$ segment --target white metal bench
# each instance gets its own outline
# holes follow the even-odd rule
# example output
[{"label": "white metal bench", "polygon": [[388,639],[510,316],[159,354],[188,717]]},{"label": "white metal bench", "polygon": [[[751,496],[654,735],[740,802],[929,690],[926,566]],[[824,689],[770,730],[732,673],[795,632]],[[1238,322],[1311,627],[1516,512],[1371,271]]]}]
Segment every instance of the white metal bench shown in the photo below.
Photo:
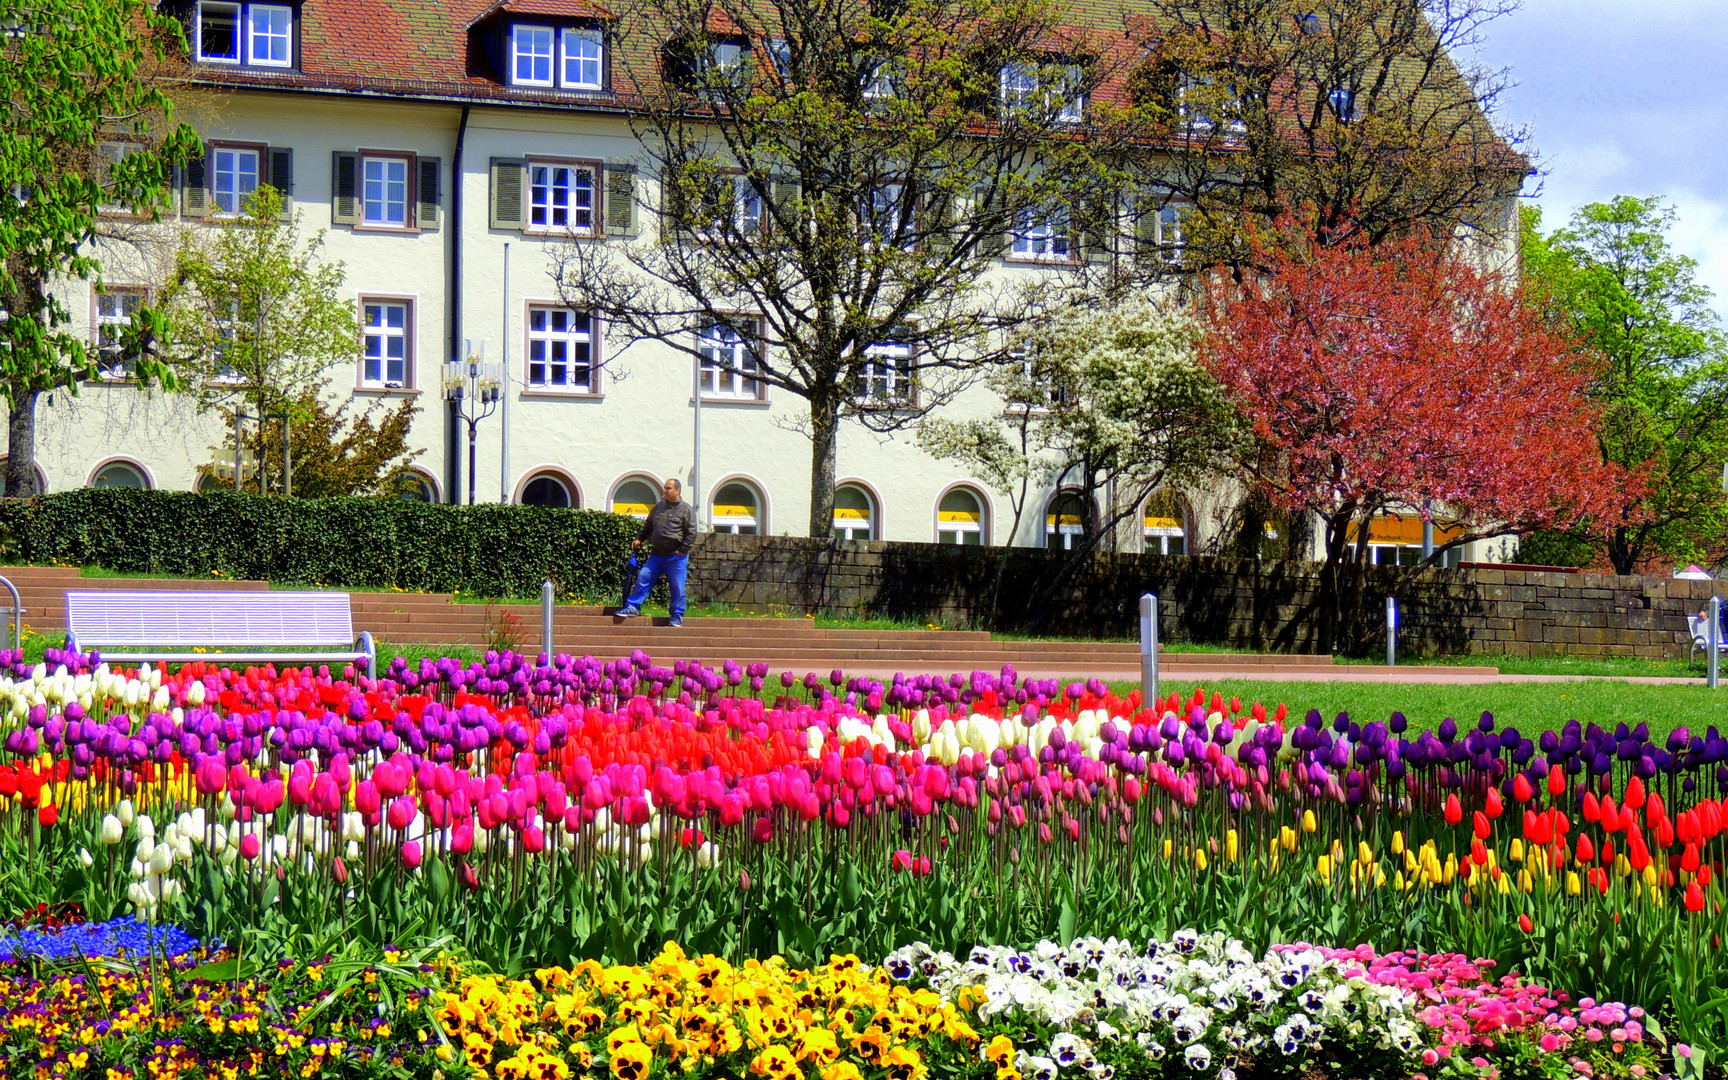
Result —
[{"label": "white metal bench", "polygon": [[[1708,653],[1710,646],[1709,634],[1710,630],[1708,616],[1687,616],[1687,623],[1691,641],[1688,658],[1689,666],[1697,651],[1702,650]],[[1717,651],[1722,654],[1728,654],[1728,636],[1718,632]]]},{"label": "white metal bench", "polygon": [[[349,594],[328,592],[150,591],[89,590],[67,592],[68,633],[65,646],[72,651],[101,650],[103,659],[144,663],[161,661],[181,663],[196,659],[233,663],[333,661],[363,662],[368,676],[376,678],[376,645],[369,631],[354,637]],[[246,651],[193,654],[183,650],[194,647],[238,648]],[[157,651],[108,653],[108,646],[145,646]],[[287,651],[292,648],[335,651]]]}]

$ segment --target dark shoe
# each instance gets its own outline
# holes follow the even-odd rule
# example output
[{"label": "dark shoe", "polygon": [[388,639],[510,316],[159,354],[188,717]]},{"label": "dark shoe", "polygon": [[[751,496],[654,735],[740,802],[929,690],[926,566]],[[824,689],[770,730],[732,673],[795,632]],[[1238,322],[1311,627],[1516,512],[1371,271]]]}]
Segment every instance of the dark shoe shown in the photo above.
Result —
[{"label": "dark shoe", "polygon": [[640,616],[640,610],[633,606],[627,606],[620,609],[615,612],[615,617],[626,618]]},{"label": "dark shoe", "polygon": [[682,621],[681,617],[672,617],[670,620],[668,625],[673,628],[682,628]]}]

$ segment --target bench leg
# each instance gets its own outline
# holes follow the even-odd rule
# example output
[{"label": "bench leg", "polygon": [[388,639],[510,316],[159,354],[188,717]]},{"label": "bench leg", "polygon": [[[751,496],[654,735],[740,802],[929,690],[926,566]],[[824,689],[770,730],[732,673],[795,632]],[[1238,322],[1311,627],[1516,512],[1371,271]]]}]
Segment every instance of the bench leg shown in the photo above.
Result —
[{"label": "bench leg", "polygon": [[369,679],[376,679],[377,653],[376,644],[370,632],[362,632],[358,641],[357,646],[365,657],[365,666],[366,674]]}]

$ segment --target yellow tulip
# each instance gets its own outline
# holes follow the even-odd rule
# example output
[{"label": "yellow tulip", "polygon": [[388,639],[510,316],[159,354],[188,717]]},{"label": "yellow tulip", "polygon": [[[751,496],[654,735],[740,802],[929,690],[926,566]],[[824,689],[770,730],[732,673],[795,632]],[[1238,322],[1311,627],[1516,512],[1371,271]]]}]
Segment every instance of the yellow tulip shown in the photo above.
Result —
[{"label": "yellow tulip", "polygon": [[1371,850],[1365,841],[1359,841],[1357,856],[1358,861],[1364,866],[1368,866],[1375,861]]},{"label": "yellow tulip", "polygon": [[1163,856],[1167,861],[1172,857],[1173,851],[1173,842],[1170,838],[1166,838],[1163,847]]},{"label": "yellow tulip", "polygon": [[1225,848],[1228,861],[1233,864],[1238,860],[1240,841],[1238,831],[1233,828],[1227,831]]},{"label": "yellow tulip", "polygon": [[1566,875],[1566,891],[1569,896],[1577,896],[1581,895],[1581,883],[1578,874],[1572,871],[1568,871]]},{"label": "yellow tulip", "polygon": [[1375,869],[1373,883],[1376,889],[1384,888],[1387,882],[1383,869],[1376,867]]},{"label": "yellow tulip", "polygon": [[1196,869],[1200,871],[1205,871],[1209,867],[1205,850],[1197,847],[1194,852],[1194,864]]},{"label": "yellow tulip", "polygon": [[1524,861],[1525,851],[1522,839],[1514,837],[1511,841],[1509,847],[1509,860],[1516,862]]},{"label": "yellow tulip", "polygon": [[1392,854],[1396,856],[1405,854],[1406,849],[1402,830],[1394,831],[1391,843],[1391,848]]},{"label": "yellow tulip", "polygon": [[1333,866],[1331,858],[1326,855],[1320,855],[1316,861],[1316,867],[1317,873],[1323,882],[1330,882],[1332,874]]},{"label": "yellow tulip", "polygon": [[1311,808],[1303,811],[1301,823],[1303,833],[1314,833],[1317,829],[1317,824],[1315,816]]},{"label": "yellow tulip", "polygon": [[1646,865],[1641,875],[1643,881],[1649,890],[1655,890],[1659,880],[1659,876],[1655,868],[1654,862]]},{"label": "yellow tulip", "polygon": [[1522,892],[1529,893],[1533,891],[1534,886],[1532,876],[1528,868],[1524,868],[1519,871],[1518,878],[1518,884],[1519,888]]}]

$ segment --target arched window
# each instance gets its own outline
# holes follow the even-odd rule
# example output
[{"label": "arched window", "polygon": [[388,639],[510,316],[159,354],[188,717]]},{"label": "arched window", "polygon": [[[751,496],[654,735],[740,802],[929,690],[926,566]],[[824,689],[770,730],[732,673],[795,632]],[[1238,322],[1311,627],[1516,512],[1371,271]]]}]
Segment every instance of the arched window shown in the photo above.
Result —
[{"label": "arched window", "polygon": [[396,493],[402,500],[432,504],[439,502],[437,485],[432,478],[416,469],[411,469],[400,477],[397,482]]},{"label": "arched window", "polygon": [[95,471],[89,483],[89,487],[101,489],[148,489],[150,485],[142,467],[128,461],[116,460],[104,464]]},{"label": "arched window", "polygon": [[1045,547],[1070,550],[1080,543],[1085,533],[1087,517],[1082,496],[1076,492],[1064,491],[1057,494],[1050,502],[1046,514]]},{"label": "arched window", "polygon": [[645,519],[659,498],[658,489],[646,478],[633,477],[617,485],[612,495],[611,508],[612,513]]},{"label": "arched window", "polygon": [[231,478],[225,479],[211,472],[200,472],[194,484],[194,492],[205,493],[224,490],[232,490],[234,485]]},{"label": "arched window", "polygon": [[1188,553],[1187,512],[1180,497],[1173,490],[1158,491],[1146,500],[1143,515],[1144,551],[1149,554],[1184,555]]},{"label": "arched window", "polygon": [[520,500],[523,505],[554,508],[573,508],[577,503],[572,491],[564,479],[553,473],[540,473],[529,479],[523,488]]},{"label": "arched window", "polygon": [[832,536],[846,540],[869,540],[875,537],[876,512],[873,498],[862,486],[848,483],[837,488],[835,494]]},{"label": "arched window", "polygon": [[963,545],[983,545],[985,520],[983,499],[973,489],[957,486],[944,494],[938,506],[937,539],[939,543]]},{"label": "arched window", "polygon": [[742,481],[731,481],[721,486],[713,497],[710,508],[711,526],[714,532],[753,535],[759,534],[764,527],[761,498],[752,486]]}]

